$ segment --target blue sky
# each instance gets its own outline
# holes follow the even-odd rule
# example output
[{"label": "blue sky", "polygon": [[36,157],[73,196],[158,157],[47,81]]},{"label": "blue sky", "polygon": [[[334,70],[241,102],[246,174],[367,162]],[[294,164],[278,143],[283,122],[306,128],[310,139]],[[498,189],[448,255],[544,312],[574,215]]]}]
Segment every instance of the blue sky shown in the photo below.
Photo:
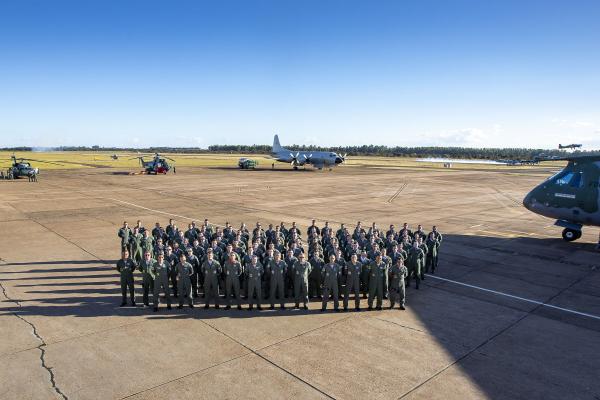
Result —
[{"label": "blue sky", "polygon": [[277,132],[283,143],[335,145],[353,144],[554,147],[560,142],[581,142],[588,148],[600,148],[600,2],[596,1],[246,1],[3,1],[0,5],[0,146],[43,146],[66,145],[138,146],[164,145],[205,147],[216,143],[267,144]]}]

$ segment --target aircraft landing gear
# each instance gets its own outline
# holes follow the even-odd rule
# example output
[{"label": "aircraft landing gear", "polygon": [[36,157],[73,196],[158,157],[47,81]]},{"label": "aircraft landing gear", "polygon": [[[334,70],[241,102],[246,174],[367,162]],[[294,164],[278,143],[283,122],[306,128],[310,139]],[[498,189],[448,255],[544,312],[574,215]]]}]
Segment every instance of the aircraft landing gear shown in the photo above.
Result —
[{"label": "aircraft landing gear", "polygon": [[578,239],[582,236],[582,232],[579,230],[577,230],[569,228],[565,228],[562,233],[562,236],[564,240],[568,242],[573,241]]}]

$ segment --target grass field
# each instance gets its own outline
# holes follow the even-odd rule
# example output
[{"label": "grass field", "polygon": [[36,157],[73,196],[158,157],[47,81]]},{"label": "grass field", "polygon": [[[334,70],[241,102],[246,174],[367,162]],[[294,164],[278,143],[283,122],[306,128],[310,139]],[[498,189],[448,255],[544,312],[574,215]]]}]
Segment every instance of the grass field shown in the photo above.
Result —
[{"label": "grass field", "polygon": [[[32,166],[37,167],[42,171],[47,170],[87,168],[121,168],[133,171],[140,170],[140,165],[135,153],[117,153],[119,157],[116,161],[110,157],[115,153],[109,152],[20,152],[15,155],[30,160]],[[247,157],[257,160],[260,168],[270,168],[274,160],[264,155],[224,154],[171,154],[165,153],[164,156],[174,159],[176,167],[224,167],[228,166],[235,167],[240,157]],[[415,158],[395,157],[373,157],[360,156],[354,157],[350,156],[344,165],[350,167],[359,166],[389,168],[420,168],[443,169],[442,163],[424,162],[417,162]],[[492,170],[517,168],[535,170],[540,166],[520,166],[514,167],[502,165],[478,164],[462,164],[454,163],[451,169],[492,169]],[[7,169],[11,164],[11,152],[0,152],[0,169]],[[545,167],[558,167],[564,165],[564,161],[544,163]],[[276,162],[276,168],[286,168],[284,164]],[[151,156],[145,158],[150,161]]]}]

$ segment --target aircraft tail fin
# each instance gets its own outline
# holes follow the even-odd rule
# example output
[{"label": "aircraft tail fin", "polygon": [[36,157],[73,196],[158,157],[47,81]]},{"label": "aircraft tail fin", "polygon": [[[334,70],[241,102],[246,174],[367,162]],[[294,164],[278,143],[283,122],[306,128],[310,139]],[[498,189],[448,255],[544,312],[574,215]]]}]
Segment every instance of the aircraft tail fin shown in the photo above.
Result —
[{"label": "aircraft tail fin", "polygon": [[283,150],[282,145],[281,147],[280,143],[277,133],[274,137],[273,142],[273,146],[272,151],[275,153]]}]

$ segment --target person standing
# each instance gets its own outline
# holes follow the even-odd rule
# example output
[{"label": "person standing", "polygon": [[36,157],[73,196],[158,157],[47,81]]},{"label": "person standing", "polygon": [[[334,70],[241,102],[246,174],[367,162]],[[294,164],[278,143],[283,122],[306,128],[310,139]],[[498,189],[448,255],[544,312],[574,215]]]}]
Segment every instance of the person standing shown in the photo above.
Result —
[{"label": "person standing", "polygon": [[145,251],[143,260],[139,264],[139,269],[142,274],[143,296],[143,302],[144,306],[149,307],[149,293],[154,291],[154,280],[151,273],[151,270],[156,260],[151,257],[151,253],[149,251]]},{"label": "person standing", "polygon": [[295,308],[298,309],[299,307],[300,300],[302,297],[304,309],[308,310],[309,297],[308,296],[308,280],[312,269],[311,264],[305,261],[305,255],[301,252],[298,257],[298,261],[294,263],[292,270],[294,278],[294,286]]},{"label": "person standing", "polygon": [[120,275],[120,280],[122,296],[122,302],[120,306],[122,307],[127,305],[127,289],[129,289],[130,297],[132,306],[136,306],[135,299],[134,283],[133,272],[135,270],[136,266],[135,262],[129,257],[129,250],[123,250],[121,259],[116,263],[116,268]]},{"label": "person standing", "polygon": [[344,301],[344,311],[348,311],[348,307],[349,297],[352,292],[354,294],[355,310],[358,311],[360,310],[360,285],[361,281],[360,277],[362,270],[362,263],[359,262],[356,254],[352,254],[350,261],[346,265],[347,274],[346,281]]},{"label": "person standing", "polygon": [[118,237],[122,238],[121,239],[121,251],[127,250],[130,251],[129,245],[130,239],[132,232],[126,220],[125,222],[124,220],[123,227],[119,229],[118,233]]},{"label": "person standing", "polygon": [[218,286],[219,276],[222,272],[222,268],[218,261],[213,259],[213,252],[209,250],[207,253],[207,259],[202,266],[202,271],[204,275],[205,308],[208,309],[211,298],[214,299],[215,307],[217,310],[219,307],[219,291]]},{"label": "person standing", "polygon": [[395,263],[392,267],[390,273],[391,278],[390,281],[390,309],[394,309],[393,308],[396,302],[398,302],[400,310],[405,310],[405,278],[408,274],[408,270],[404,264],[403,258],[398,258]]},{"label": "person standing", "polygon": [[275,299],[276,293],[280,302],[280,307],[282,310],[285,309],[285,290],[284,283],[285,275],[287,267],[286,263],[281,259],[281,253],[278,251],[274,251],[274,260],[270,262],[269,266],[270,276],[270,309],[273,310],[274,309]]},{"label": "person standing", "polygon": [[169,285],[170,264],[165,259],[163,253],[158,253],[157,260],[154,264],[151,270],[151,274],[154,284],[153,294],[154,312],[157,312],[159,308],[159,299],[160,291],[163,290],[167,303],[167,308],[171,310],[171,299]]},{"label": "person standing", "polygon": [[184,297],[188,297],[188,303],[191,308],[193,308],[193,300],[191,286],[191,277],[194,273],[192,265],[188,262],[186,256],[183,252],[179,257],[179,261],[176,267],[179,298],[179,309],[183,308]]},{"label": "person standing", "polygon": [[368,303],[368,309],[372,311],[374,298],[377,297],[376,309],[381,311],[382,306],[386,276],[388,273],[388,268],[386,263],[382,259],[381,253],[377,253],[375,260],[371,263],[370,268],[369,290]]},{"label": "person standing", "polygon": [[339,313],[339,302],[338,281],[340,273],[340,265],[336,261],[336,256],[332,253],[329,258],[329,263],[324,266],[322,271],[323,275],[323,291],[322,306],[321,310],[323,313],[326,309],[330,294],[332,295],[334,303],[334,310]]},{"label": "person standing", "polygon": [[253,309],[254,297],[256,297],[256,301],[258,310],[262,310],[261,304],[262,296],[261,290],[262,288],[262,277],[264,270],[262,264],[258,260],[257,255],[252,255],[251,262],[247,265],[248,283],[248,293],[249,311]]},{"label": "person standing", "polygon": [[233,294],[237,302],[237,309],[241,311],[240,280],[239,278],[242,273],[242,267],[236,256],[236,252],[230,252],[228,258],[224,263],[225,279],[225,291],[226,309],[230,310],[231,295]]}]

